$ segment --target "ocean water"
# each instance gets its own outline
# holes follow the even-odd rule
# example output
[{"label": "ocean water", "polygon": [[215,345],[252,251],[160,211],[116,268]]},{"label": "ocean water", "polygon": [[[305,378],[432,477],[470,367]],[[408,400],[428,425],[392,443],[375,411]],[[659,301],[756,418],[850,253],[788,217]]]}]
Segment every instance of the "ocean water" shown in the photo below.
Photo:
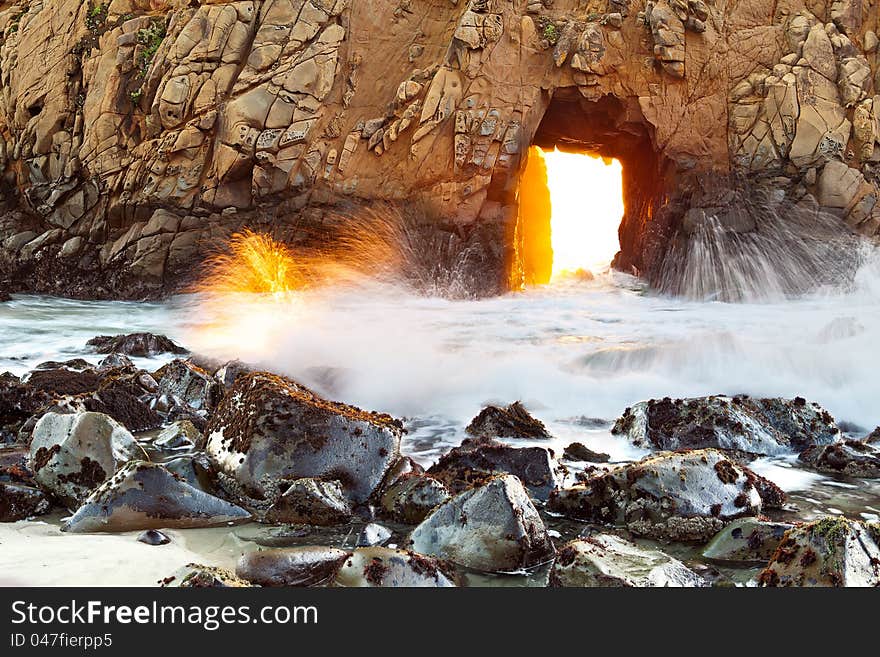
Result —
[{"label": "ocean water", "polygon": [[[81,357],[97,362],[101,356],[89,353],[84,344],[94,335],[144,331],[163,332],[193,351],[221,359],[237,358],[293,377],[330,398],[405,418],[410,429],[405,448],[426,463],[462,439],[464,426],[485,404],[521,401],[550,427],[561,447],[575,438],[622,461],[641,454],[608,431],[615,418],[630,404],[650,397],[680,397],[724,393],[791,397],[799,395],[823,405],[856,435],[880,425],[878,372],[880,368],[880,257],[867,256],[854,280],[843,287],[821,289],[800,297],[748,303],[691,300],[656,294],[636,278],[606,270],[591,281],[573,280],[484,300],[451,300],[419,296],[397,286],[366,281],[342,287],[272,296],[240,295],[217,299],[194,295],[175,297],[163,303],[84,301],[21,295],[0,306],[0,370],[21,374],[43,361]],[[156,369],[164,359],[140,359],[139,366]]]}]

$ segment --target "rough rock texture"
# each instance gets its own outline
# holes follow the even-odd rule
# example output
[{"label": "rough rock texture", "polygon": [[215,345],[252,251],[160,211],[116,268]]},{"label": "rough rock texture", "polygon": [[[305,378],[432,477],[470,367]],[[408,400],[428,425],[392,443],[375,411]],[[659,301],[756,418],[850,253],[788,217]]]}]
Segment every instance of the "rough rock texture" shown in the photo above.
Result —
[{"label": "rough rock texture", "polygon": [[234,478],[248,494],[264,497],[271,493],[274,482],[310,477],[330,476],[340,481],[347,496],[356,503],[366,501],[382,482],[388,470],[399,456],[399,443],[403,431],[401,423],[386,415],[366,412],[350,406],[321,399],[305,388],[291,381],[266,373],[254,373],[240,377],[217,408],[206,430],[208,454],[220,472]]},{"label": "rough rock texture", "polygon": [[187,353],[186,349],[178,345],[164,335],[157,335],[149,333],[133,333],[133,334],[110,336],[98,336],[89,340],[86,345],[90,347],[97,353],[104,354],[123,354],[131,356],[148,357],[163,353],[182,354]]},{"label": "rough rock texture", "polygon": [[143,529],[208,527],[247,520],[251,517],[247,511],[195,488],[159,464],[141,461],[132,461],[123,466],[117,473],[94,490],[70,519],[62,525],[62,530],[73,533],[130,531]]},{"label": "rough rock texture", "polygon": [[755,483],[754,473],[730,460],[717,450],[708,449],[662,453],[588,479],[586,483],[556,491],[550,496],[549,509],[588,521],[625,525],[636,534],[671,540],[706,540],[719,531],[727,521],[739,517],[756,515],[761,509],[762,501]]},{"label": "rough rock texture", "polygon": [[220,385],[210,374],[191,362],[182,360],[175,360],[160,368],[153,377],[158,381],[159,393],[168,397],[197,411],[211,411],[219,402],[222,395],[222,389]]},{"label": "rough rock texture", "polygon": [[234,588],[251,587],[250,583],[238,577],[233,573],[222,568],[194,563],[189,563],[157,583],[163,587],[198,588],[221,588],[230,587]]},{"label": "rough rock texture", "polygon": [[380,512],[394,520],[406,524],[418,524],[435,508],[450,499],[450,493],[447,487],[440,481],[434,477],[418,474],[407,474],[385,490],[380,499]]},{"label": "rough rock texture", "polygon": [[345,562],[336,575],[335,582],[336,586],[353,587],[452,587],[456,585],[445,564],[435,558],[411,552],[380,547],[357,548]]},{"label": "rough rock texture", "polygon": [[8,372],[0,374],[0,443],[11,443],[15,441],[17,434],[23,423],[41,407],[52,399],[49,394],[26,383],[22,383],[18,377]]},{"label": "rough rock texture", "polygon": [[315,586],[325,584],[333,580],[343,563],[351,556],[350,552],[336,548],[328,547],[307,546],[303,547],[268,549],[244,554],[239,560],[236,566],[236,576],[260,586]]},{"label": "rough rock texture", "polygon": [[564,448],[563,458],[574,461],[586,461],[596,463],[604,463],[610,461],[610,455],[603,453],[593,451],[580,442],[573,442]]},{"label": "rough rock texture", "polygon": [[788,531],[765,569],[759,576],[759,582],[762,586],[855,587],[880,587],[880,526],[876,523],[865,523],[838,517],[828,517],[823,519],[799,526]]},{"label": "rough rock texture", "polygon": [[289,488],[274,503],[267,511],[265,519],[271,522],[325,526],[344,523],[351,518],[352,510],[339,481],[323,481],[312,478],[303,478],[292,482]]},{"label": "rough rock texture", "polygon": [[558,467],[551,450],[543,447],[512,447],[490,439],[467,439],[459,446],[446,453],[427,471],[433,476],[441,480],[454,492],[459,492],[496,474],[506,473],[516,475],[536,499],[546,499],[550,493],[559,484]]},{"label": "rough rock texture", "polygon": [[703,556],[709,559],[722,562],[755,563],[766,564],[776,550],[786,531],[792,528],[791,524],[761,520],[754,518],[742,518],[729,523],[706,545],[702,552]]},{"label": "rough rock texture", "polygon": [[495,572],[509,572],[534,566],[547,560],[553,553],[554,549],[543,522],[520,481],[514,475],[502,475],[494,478],[487,483],[459,494],[432,512],[410,535],[410,544],[413,550],[425,554],[435,555],[461,565],[479,570]]},{"label": "rough rock texture", "polygon": [[50,412],[46,414],[36,423],[30,447],[28,464],[37,482],[69,506],[76,507],[98,486],[112,477],[123,464],[136,459],[146,459],[146,455],[128,431],[108,416],[91,412],[64,415]]},{"label": "rough rock texture", "polygon": [[38,489],[30,486],[0,481],[0,522],[14,522],[46,513],[52,505],[44,492]]},{"label": "rough rock texture", "polygon": [[19,0],[0,4],[0,171],[8,210],[0,220],[1,270],[10,287],[90,296],[159,294],[192,275],[197,257],[243,224],[268,224],[293,239],[304,239],[339,207],[357,212],[375,200],[428,200],[430,227],[450,249],[478,251],[485,289],[509,285],[517,222],[516,183],[528,144],[570,146],[621,159],[628,179],[619,266],[651,276],[688,211],[701,216],[717,213],[716,181],[747,179],[779,189],[793,202],[835,213],[861,233],[875,235],[880,225],[878,194],[877,6],[815,0],[716,2],[709,0],[636,0],[628,5],[607,1],[399,0],[240,0],[236,1],[122,0],[101,4],[79,0]]},{"label": "rough rock texture", "polygon": [[828,445],[841,435],[831,415],[815,403],[810,403],[801,398],[790,400],[774,398],[763,399],[740,396],[732,397],[712,396],[692,399],[664,399],[641,402],[625,410],[612,429],[612,433],[625,435],[637,446],[667,450],[698,448],[716,448],[751,454],[770,455],[802,450],[815,445]]},{"label": "rough rock texture", "polygon": [[707,585],[706,581],[677,560],[657,550],[644,548],[610,534],[601,534],[573,541],[560,548],[550,575],[551,586],[570,587],[698,587]]},{"label": "rough rock texture", "polygon": [[515,402],[507,407],[489,406],[483,409],[471,422],[465,430],[470,434],[478,437],[493,438],[548,439],[552,437],[542,422],[531,415],[520,402]]},{"label": "rough rock texture", "polygon": [[369,547],[380,546],[386,543],[392,536],[392,532],[387,528],[376,523],[367,523],[359,535],[356,543],[357,547]]},{"label": "rough rock texture", "polygon": [[880,477],[880,449],[874,444],[853,440],[845,440],[828,445],[810,448],[801,453],[799,457],[800,461],[821,472],[859,477]]},{"label": "rough rock texture", "polygon": [[153,447],[164,450],[175,450],[184,449],[191,450],[204,448],[204,441],[202,435],[190,420],[179,420],[164,428],[156,437],[152,443]]}]

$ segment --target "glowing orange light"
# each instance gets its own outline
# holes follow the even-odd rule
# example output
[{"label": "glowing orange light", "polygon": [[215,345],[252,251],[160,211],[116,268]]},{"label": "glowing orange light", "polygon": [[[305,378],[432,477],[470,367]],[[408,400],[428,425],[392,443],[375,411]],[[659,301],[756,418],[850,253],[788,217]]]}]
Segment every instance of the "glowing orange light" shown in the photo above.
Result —
[{"label": "glowing orange light", "polygon": [[217,254],[207,261],[205,274],[197,285],[197,291],[220,295],[237,293],[270,294],[275,295],[302,288],[305,284],[306,280],[296,258],[286,245],[265,234],[245,230],[233,235],[228,243],[226,252]]},{"label": "glowing orange light", "polygon": [[608,160],[583,154],[555,151],[540,151],[546,163],[551,206],[551,240],[553,255],[552,279],[570,275],[590,277],[590,273],[606,268],[619,248],[618,230],[624,211],[622,189],[622,166],[617,160]]}]

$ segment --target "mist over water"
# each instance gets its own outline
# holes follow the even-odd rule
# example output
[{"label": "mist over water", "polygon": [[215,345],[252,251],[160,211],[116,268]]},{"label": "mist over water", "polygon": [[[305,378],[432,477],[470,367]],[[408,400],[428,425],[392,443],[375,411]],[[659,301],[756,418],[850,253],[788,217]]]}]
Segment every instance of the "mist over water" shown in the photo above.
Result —
[{"label": "mist over water", "polygon": [[[195,295],[177,297],[166,303],[83,302],[24,296],[0,306],[0,369],[21,373],[44,360],[83,356],[85,341],[97,334],[148,330],[165,333],[195,351],[222,359],[238,358],[290,376],[328,397],[409,419],[409,448],[427,459],[443,445],[460,443],[466,423],[487,403],[521,400],[558,435],[561,446],[576,438],[619,459],[638,455],[607,432],[612,421],[634,402],[653,397],[681,397],[721,393],[792,397],[798,395],[819,402],[837,417],[868,431],[880,424],[877,373],[880,368],[880,258],[872,251],[846,286],[827,286],[797,298],[737,304],[666,296],[650,291],[641,281],[617,272],[604,272],[591,281],[571,280],[485,300],[452,300],[423,296],[394,285],[368,282],[275,296],[233,295],[218,300]],[[159,359],[139,365],[158,367]]]}]

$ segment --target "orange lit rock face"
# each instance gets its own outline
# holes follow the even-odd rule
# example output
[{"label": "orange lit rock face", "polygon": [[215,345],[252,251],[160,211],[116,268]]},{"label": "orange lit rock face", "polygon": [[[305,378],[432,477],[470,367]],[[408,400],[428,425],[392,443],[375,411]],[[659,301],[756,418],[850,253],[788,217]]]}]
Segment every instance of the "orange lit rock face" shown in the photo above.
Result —
[{"label": "orange lit rock face", "polygon": [[[191,2],[180,0],[114,0],[102,14],[80,0],[0,5],[0,71],[0,165],[10,211],[0,219],[0,275],[16,287],[73,294],[142,296],[172,290],[208,249],[246,225],[268,224],[288,241],[321,229],[325,209],[369,207],[371,201],[428,201],[438,230],[465,241],[476,234],[485,261],[502,262],[515,243],[517,187],[528,145],[565,146],[618,159],[623,166],[625,206],[618,267],[650,275],[687,209],[718,205],[702,184],[730,173],[770,182],[797,200],[817,201],[866,235],[878,232],[878,188],[877,11],[876,3],[748,0],[736,3],[624,0],[512,0],[373,0],[258,0]],[[509,279],[503,265],[487,288],[503,289]]]}]

